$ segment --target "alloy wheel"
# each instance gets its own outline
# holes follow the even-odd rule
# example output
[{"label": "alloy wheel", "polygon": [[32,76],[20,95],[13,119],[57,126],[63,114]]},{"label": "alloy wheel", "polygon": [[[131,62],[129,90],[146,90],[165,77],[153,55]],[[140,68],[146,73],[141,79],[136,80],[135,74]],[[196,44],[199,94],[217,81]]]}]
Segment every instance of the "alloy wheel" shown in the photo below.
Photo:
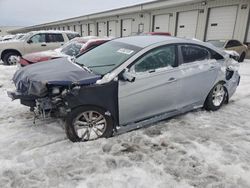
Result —
[{"label": "alloy wheel", "polygon": [[94,140],[100,138],[104,133],[107,127],[107,122],[104,116],[103,115],[96,111],[85,111],[77,116],[73,122],[74,129],[77,135],[81,140],[85,141]]},{"label": "alloy wheel", "polygon": [[224,88],[222,84],[219,84],[214,88],[212,96],[212,101],[215,107],[216,105],[217,107],[220,106],[223,101],[225,96],[225,92]]}]

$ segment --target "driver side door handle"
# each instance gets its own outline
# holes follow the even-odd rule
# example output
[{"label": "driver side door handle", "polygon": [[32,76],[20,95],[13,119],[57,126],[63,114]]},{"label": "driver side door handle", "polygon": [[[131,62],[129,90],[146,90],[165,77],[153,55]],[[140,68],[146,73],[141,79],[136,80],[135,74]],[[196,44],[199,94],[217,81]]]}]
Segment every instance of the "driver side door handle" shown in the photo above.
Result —
[{"label": "driver side door handle", "polygon": [[173,82],[177,81],[177,79],[173,77],[172,77],[170,78],[169,78],[168,82]]}]

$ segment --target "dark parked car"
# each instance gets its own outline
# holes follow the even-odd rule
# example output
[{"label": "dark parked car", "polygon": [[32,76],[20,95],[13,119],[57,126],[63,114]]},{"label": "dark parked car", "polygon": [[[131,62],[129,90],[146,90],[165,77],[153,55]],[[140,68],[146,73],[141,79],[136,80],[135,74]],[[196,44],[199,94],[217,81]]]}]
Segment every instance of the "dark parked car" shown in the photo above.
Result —
[{"label": "dark parked car", "polygon": [[66,119],[65,131],[69,139],[74,142],[92,140],[102,137],[107,137],[142,127],[151,123],[204,106],[208,110],[217,111],[234,93],[239,83],[238,63],[223,51],[211,45],[198,41],[162,36],[133,36],[113,40],[91,50],[76,58],[74,63],[67,58],[61,58],[28,66],[17,71],[13,78],[16,88],[16,92],[7,92],[12,99],[20,99],[21,104],[28,106],[34,111],[43,116],[52,115]]}]

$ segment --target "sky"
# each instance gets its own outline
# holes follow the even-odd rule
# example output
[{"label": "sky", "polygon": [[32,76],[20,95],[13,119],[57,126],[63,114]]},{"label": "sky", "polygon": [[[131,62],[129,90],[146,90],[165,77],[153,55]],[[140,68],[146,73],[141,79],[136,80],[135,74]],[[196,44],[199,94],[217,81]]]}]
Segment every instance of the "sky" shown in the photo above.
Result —
[{"label": "sky", "polygon": [[80,16],[87,14],[118,8],[131,5],[147,2],[154,1],[152,0],[0,0],[0,26],[27,26],[39,24],[54,21]]}]

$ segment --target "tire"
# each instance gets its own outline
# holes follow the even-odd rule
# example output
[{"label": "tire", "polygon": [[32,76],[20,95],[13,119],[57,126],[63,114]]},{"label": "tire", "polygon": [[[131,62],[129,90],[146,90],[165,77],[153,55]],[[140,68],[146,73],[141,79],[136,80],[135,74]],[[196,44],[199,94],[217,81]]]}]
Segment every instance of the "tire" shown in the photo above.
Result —
[{"label": "tire", "polygon": [[5,65],[11,65],[16,64],[14,62],[12,63],[10,59],[11,56],[18,56],[16,57],[21,56],[16,52],[10,52],[6,53],[3,57],[4,66]]},{"label": "tire", "polygon": [[208,95],[204,105],[204,108],[209,111],[215,111],[221,108],[221,107],[224,103],[226,101],[227,93],[227,92],[223,84],[221,83],[219,83],[215,85]]},{"label": "tire", "polygon": [[243,52],[240,57],[239,60],[239,62],[243,62],[245,58],[246,54],[247,53]]},{"label": "tire", "polygon": [[72,110],[66,119],[65,129],[68,139],[74,142],[86,141],[95,140],[102,137],[105,138],[111,137],[113,134],[113,121],[111,116],[107,115],[106,115],[104,110],[100,108],[91,106],[84,106]]}]

